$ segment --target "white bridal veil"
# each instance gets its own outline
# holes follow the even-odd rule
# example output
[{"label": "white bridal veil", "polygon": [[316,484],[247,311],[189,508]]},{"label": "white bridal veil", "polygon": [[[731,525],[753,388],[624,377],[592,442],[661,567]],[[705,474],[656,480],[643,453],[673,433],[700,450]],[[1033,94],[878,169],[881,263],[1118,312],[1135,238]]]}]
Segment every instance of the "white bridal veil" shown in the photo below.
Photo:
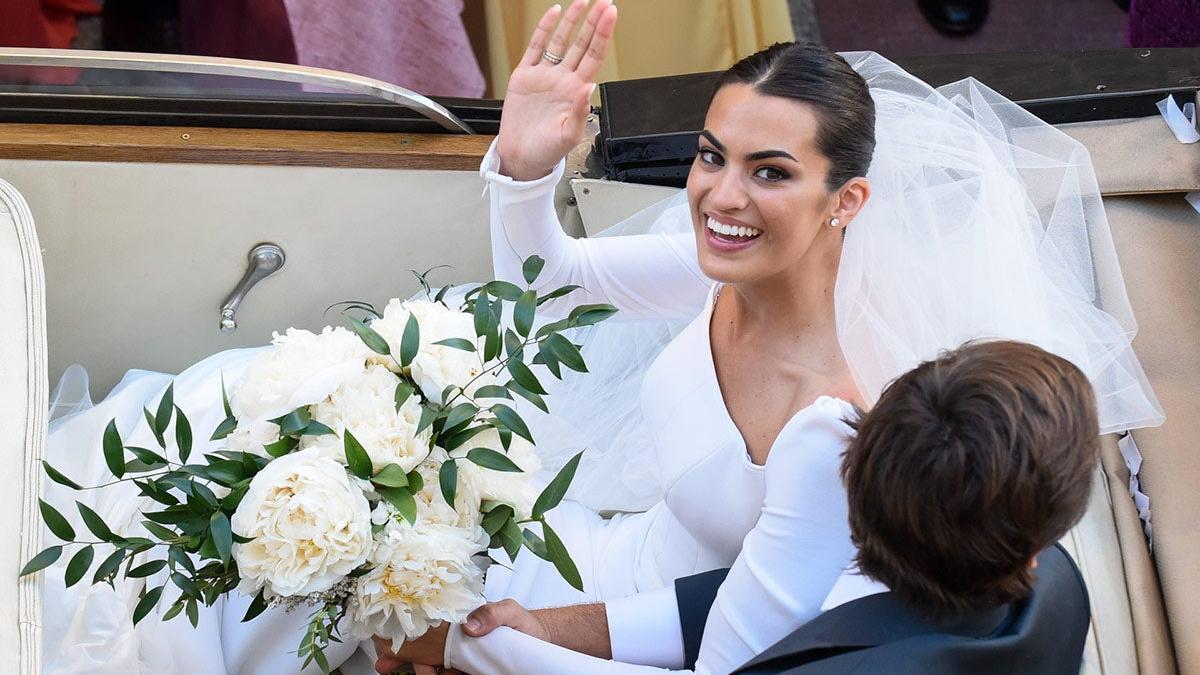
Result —
[{"label": "white bridal veil", "polygon": [[[843,56],[866,79],[877,108],[876,149],[868,178],[873,186],[870,202],[848,227],[834,296],[839,340],[863,396],[873,402],[888,382],[919,363],[971,339],[1004,338],[1028,341],[1070,359],[1090,377],[1097,394],[1102,433],[1160,424],[1164,415],[1130,346],[1136,329],[1089,155],[1082,145],[972,78],[933,89],[876,53],[851,53]],[[554,418],[540,417],[539,441],[550,466],[560,463],[580,448],[589,448],[572,496],[598,509],[637,510],[660,498],[653,450],[640,426],[637,402],[641,376],[653,358],[681,327],[664,323],[606,323],[585,337],[585,354],[593,374],[566,382],[552,399]],[[685,194],[681,193],[627,220],[601,235],[692,232]]]}]

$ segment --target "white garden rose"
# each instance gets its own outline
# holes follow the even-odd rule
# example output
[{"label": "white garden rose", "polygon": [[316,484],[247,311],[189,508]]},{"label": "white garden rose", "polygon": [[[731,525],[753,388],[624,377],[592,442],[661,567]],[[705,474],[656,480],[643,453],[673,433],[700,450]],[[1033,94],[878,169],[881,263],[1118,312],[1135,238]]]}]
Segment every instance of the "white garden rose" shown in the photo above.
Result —
[{"label": "white garden rose", "polygon": [[249,365],[230,393],[231,409],[240,422],[274,419],[305,405],[310,405],[324,399],[347,378],[362,372],[370,352],[356,334],[345,329],[327,327],[319,334],[290,327],[284,334],[274,333],[273,346],[263,351]]},{"label": "white garden rose", "polygon": [[472,558],[481,548],[463,529],[449,525],[418,521],[415,527],[394,517],[375,537],[375,547],[368,560],[374,568],[358,579],[350,595],[347,607],[350,634],[360,640],[376,635],[391,638],[393,649],[399,649],[404,642],[418,637],[444,621],[458,623],[483,602],[483,572]]},{"label": "white garden rose", "polygon": [[387,341],[392,355],[388,357],[374,355],[373,361],[387,366],[397,372],[401,371],[396,359],[400,353],[402,337],[410,315],[416,318],[419,328],[420,338],[418,352],[406,371],[418,385],[428,400],[441,404],[442,393],[448,385],[464,387],[479,377],[470,388],[471,392],[484,384],[495,384],[494,378],[479,375],[484,371],[479,351],[472,352],[434,343],[451,338],[467,339],[481,348],[483,342],[476,337],[472,316],[430,301],[402,301],[394,299],[386,306],[382,317],[371,322],[371,327]]},{"label": "white garden rose", "polygon": [[262,456],[266,456],[265,446],[280,440],[280,428],[278,424],[265,420],[254,420],[247,418],[239,421],[237,427],[225,438],[225,449],[232,451],[249,453]]},{"label": "white garden rose", "polygon": [[[503,448],[498,431],[492,427],[471,438],[465,445],[449,454],[458,462],[460,490],[463,486],[481,499],[501,502],[511,505],[519,518],[528,518],[540,489],[533,483],[533,477],[541,468],[541,462],[533,445],[521,437],[514,435],[507,451]],[[468,451],[477,447],[484,447],[504,454],[523,470],[519,473],[493,470],[478,466],[466,458]]]},{"label": "white garden rose", "polygon": [[240,536],[254,538],[248,544],[235,543],[232,551],[242,579],[241,591],[252,595],[265,587],[267,596],[301,596],[327,591],[367,559],[372,547],[371,509],[362,491],[351,482],[343,466],[313,450],[292,453],[272,461],[253,478],[231,521],[233,531]]},{"label": "white garden rose", "polygon": [[322,455],[345,463],[343,432],[349,429],[371,458],[374,471],[379,471],[389,464],[397,464],[406,472],[411,471],[428,455],[432,430],[427,428],[420,434],[416,433],[422,410],[418,396],[410,396],[397,411],[394,401],[399,377],[383,366],[372,364],[356,375],[347,378],[324,400],[310,407],[311,418],[333,429],[336,435],[303,436],[300,445],[302,449],[317,448]]}]

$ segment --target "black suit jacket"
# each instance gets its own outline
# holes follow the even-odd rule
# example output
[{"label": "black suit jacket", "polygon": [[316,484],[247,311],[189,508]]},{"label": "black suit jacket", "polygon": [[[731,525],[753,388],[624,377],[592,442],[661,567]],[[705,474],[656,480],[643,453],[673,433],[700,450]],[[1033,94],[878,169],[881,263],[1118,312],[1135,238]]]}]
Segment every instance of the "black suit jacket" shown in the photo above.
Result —
[{"label": "black suit jacket", "polygon": [[[807,623],[735,672],[741,675],[831,675],[837,673],[885,673],[903,675],[980,674],[1075,675],[1079,669],[1091,612],[1083,579],[1067,553],[1057,545],[1039,554],[1034,591],[1026,600],[994,609],[935,620],[918,613],[890,592],[868,596],[834,608]],[[678,580],[675,585],[689,667],[695,664],[705,620],[726,570],[720,570]]]}]

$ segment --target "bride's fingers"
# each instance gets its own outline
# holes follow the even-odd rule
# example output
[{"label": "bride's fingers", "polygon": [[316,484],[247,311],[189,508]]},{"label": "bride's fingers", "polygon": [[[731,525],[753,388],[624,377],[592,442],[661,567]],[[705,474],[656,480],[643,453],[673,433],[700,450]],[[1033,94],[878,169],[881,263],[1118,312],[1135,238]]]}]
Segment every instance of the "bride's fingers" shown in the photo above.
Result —
[{"label": "bride's fingers", "polygon": [[578,36],[565,56],[563,66],[573,70],[578,67],[590,43],[597,24],[605,8],[611,4],[611,0],[597,0],[588,12],[586,20],[579,32]]},{"label": "bride's fingers", "polygon": [[561,58],[565,53],[567,41],[575,26],[587,7],[587,0],[574,0],[567,8],[562,20],[551,38],[546,51]]},{"label": "bride's fingers", "polygon": [[594,82],[597,75],[604,61],[614,30],[618,15],[617,7],[610,4],[601,13],[587,49],[575,72],[583,81]]},{"label": "bride's fingers", "polygon": [[541,58],[551,31],[557,22],[561,9],[559,5],[554,5],[547,10],[539,21],[534,31],[526,51],[519,64],[528,66],[537,64]]}]

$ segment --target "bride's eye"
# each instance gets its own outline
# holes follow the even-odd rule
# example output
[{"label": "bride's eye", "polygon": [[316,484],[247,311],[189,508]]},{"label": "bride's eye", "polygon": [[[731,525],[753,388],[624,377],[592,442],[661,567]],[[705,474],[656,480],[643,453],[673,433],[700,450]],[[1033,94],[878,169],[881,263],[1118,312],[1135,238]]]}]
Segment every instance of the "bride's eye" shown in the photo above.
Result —
[{"label": "bride's eye", "polygon": [[787,179],[791,175],[775,167],[762,167],[755,172],[755,176],[769,182],[775,182]]},{"label": "bride's eye", "polygon": [[709,148],[700,148],[698,152],[698,156],[701,161],[706,164],[716,166],[723,166],[723,158],[715,151]]}]

